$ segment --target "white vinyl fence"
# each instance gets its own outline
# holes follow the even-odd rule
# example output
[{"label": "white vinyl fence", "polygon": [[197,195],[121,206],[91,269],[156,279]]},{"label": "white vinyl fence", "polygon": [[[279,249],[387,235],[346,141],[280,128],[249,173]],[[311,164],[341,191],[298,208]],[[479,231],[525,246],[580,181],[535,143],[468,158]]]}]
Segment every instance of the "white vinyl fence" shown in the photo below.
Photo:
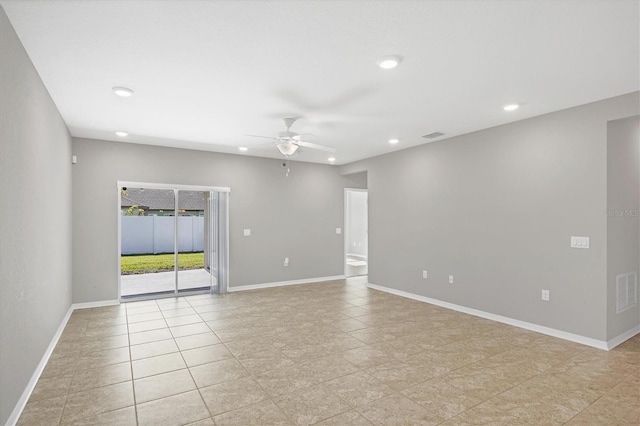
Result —
[{"label": "white vinyl fence", "polygon": [[[121,251],[122,255],[135,254],[174,253],[174,221],[175,217],[171,216],[121,216]],[[178,252],[202,252],[204,248],[204,216],[178,216]]]}]

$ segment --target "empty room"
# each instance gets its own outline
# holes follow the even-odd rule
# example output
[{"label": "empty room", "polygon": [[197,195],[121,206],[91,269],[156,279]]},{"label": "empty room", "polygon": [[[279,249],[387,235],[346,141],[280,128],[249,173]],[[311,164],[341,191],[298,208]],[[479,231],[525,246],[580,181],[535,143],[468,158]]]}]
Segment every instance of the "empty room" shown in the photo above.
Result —
[{"label": "empty room", "polygon": [[0,0],[0,425],[261,425],[640,425],[640,308],[637,301],[640,260],[640,0],[477,1],[359,0],[244,0],[214,1]]}]

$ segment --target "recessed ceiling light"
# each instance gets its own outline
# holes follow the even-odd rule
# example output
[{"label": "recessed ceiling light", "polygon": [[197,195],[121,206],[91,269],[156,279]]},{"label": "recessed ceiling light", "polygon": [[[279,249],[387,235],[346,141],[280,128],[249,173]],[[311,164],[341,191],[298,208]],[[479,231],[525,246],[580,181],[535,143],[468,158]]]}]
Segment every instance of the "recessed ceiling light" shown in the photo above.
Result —
[{"label": "recessed ceiling light", "polygon": [[130,97],[134,94],[133,90],[130,89],[125,87],[119,87],[117,86],[112,88],[113,92],[118,96],[123,97]]},{"label": "recessed ceiling light", "polygon": [[519,108],[519,104],[515,103],[513,104],[509,104],[504,106],[503,109],[506,111],[513,111]]},{"label": "recessed ceiling light", "polygon": [[248,151],[248,147],[240,147],[238,148],[239,150],[245,152],[243,151]]},{"label": "recessed ceiling light", "polygon": [[120,137],[124,137],[128,136],[128,132],[124,131],[116,131],[115,134]]},{"label": "recessed ceiling light", "polygon": [[335,162],[336,160],[337,159],[333,157],[329,157],[328,160],[330,162]]},{"label": "recessed ceiling light", "polygon": [[396,67],[397,67],[401,60],[402,59],[398,56],[393,55],[395,56],[389,56],[382,58],[381,59],[377,61],[377,65],[381,68],[386,70],[387,69],[392,69]]},{"label": "recessed ceiling light", "polygon": [[388,142],[391,144],[395,144],[399,143],[399,139],[395,138],[391,139],[390,138]]}]

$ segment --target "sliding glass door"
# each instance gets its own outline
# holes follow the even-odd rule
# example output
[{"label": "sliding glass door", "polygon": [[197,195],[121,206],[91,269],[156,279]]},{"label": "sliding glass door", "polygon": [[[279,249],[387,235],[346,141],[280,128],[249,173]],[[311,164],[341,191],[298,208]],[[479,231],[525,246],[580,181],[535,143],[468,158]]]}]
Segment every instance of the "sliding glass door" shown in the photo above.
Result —
[{"label": "sliding glass door", "polygon": [[200,191],[178,190],[177,195],[177,261],[177,283],[179,292],[194,290],[209,290],[211,286],[211,278],[210,269],[206,267],[210,262],[207,258],[208,253],[205,249],[205,243],[210,238],[205,229],[205,224],[209,224],[212,218],[211,209],[205,208],[210,198],[211,191]]},{"label": "sliding glass door", "polygon": [[138,186],[122,186],[120,190],[120,264],[121,298],[127,298],[147,294],[173,294],[175,290],[175,198],[173,189],[153,188]]},{"label": "sliding glass door", "polygon": [[227,290],[228,214],[228,188],[193,187],[119,182],[118,189],[120,197],[119,207],[120,241],[119,247],[120,269],[120,299],[163,297],[196,292],[223,292]]},{"label": "sliding glass door", "polygon": [[229,262],[228,258],[229,248],[229,234],[228,230],[229,210],[229,191],[214,191],[211,193],[210,208],[213,213],[210,222],[210,238],[211,244],[209,248],[209,253],[211,277],[211,293],[226,293],[228,289],[228,270]]}]

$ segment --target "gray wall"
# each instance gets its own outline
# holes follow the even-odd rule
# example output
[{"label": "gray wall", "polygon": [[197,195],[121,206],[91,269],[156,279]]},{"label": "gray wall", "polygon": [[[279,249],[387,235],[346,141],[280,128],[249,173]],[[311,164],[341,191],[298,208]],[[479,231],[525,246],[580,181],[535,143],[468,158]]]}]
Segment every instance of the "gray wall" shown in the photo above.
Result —
[{"label": "gray wall", "polygon": [[[607,283],[606,230],[607,188],[607,121],[639,114],[639,96],[635,93],[415,147],[343,166],[340,173],[347,174],[367,171],[369,200],[369,282],[601,340],[606,338]],[[570,249],[571,235],[591,237],[591,249]],[[550,289],[551,302],[541,302],[541,289]],[[422,269],[430,271],[428,281],[421,278]],[[448,275],[454,275],[454,284],[448,284]]]},{"label": "gray wall", "polygon": [[[343,235],[336,235],[335,228],[343,226],[343,187],[354,187],[358,184],[339,175],[336,166],[292,162],[290,176],[286,177],[279,160],[236,155],[84,139],[73,139],[73,153],[78,156],[78,164],[73,167],[73,302],[112,300],[117,298],[117,180],[128,181],[230,187],[230,287],[236,286],[338,275],[344,274],[343,251]],[[251,229],[251,237],[243,237],[243,228]],[[290,266],[283,267],[284,257],[290,257]]]},{"label": "gray wall", "polygon": [[640,307],[636,307],[620,313],[616,314],[616,275],[640,271],[640,226],[638,212],[640,208],[640,117],[637,116],[609,122],[607,128],[607,203],[608,207],[607,226],[607,265],[608,311],[607,334],[609,340],[640,324]]},{"label": "gray wall", "polygon": [[0,297],[0,424],[4,424],[15,406],[71,304],[71,138],[55,106],[7,18],[4,10],[0,7],[0,198]]}]

